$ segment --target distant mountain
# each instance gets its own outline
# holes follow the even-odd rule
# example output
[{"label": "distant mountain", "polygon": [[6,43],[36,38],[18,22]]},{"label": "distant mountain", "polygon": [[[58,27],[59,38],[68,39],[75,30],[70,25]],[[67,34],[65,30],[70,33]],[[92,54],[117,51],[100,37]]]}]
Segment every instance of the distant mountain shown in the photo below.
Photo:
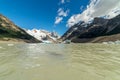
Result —
[{"label": "distant mountain", "polygon": [[59,37],[59,35],[55,32],[49,32],[45,30],[31,29],[33,30],[25,30],[26,32],[32,36],[33,36],[37,39],[41,41],[47,43],[45,42],[51,43],[55,43]]},{"label": "distant mountain", "polygon": [[21,42],[19,41],[23,42],[27,42],[31,43],[42,42],[38,40],[33,37],[27,33],[22,29],[20,28],[8,19],[4,16],[0,14],[0,41],[11,41],[16,42],[14,41]]},{"label": "distant mountain", "polygon": [[78,43],[81,42],[79,43],[92,42],[98,42],[113,41],[120,40],[120,15],[117,16],[111,19],[100,18],[96,17],[98,18],[94,18],[94,20],[90,23],[88,23],[80,22],[70,28],[61,38],[61,40],[72,40],[70,41]]}]

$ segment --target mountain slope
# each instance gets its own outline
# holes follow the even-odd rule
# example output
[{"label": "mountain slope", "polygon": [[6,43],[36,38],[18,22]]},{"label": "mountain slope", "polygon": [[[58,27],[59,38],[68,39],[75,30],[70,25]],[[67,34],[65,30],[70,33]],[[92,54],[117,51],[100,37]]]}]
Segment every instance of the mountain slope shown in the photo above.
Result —
[{"label": "mountain slope", "polygon": [[[68,39],[72,41],[73,42],[82,42],[80,43],[87,42],[100,42],[109,41],[113,41],[120,40],[120,37],[118,37],[118,34],[120,34],[120,15],[117,16],[111,19],[95,18],[92,23],[88,24],[85,25],[87,26],[83,26],[83,24],[85,24],[84,22],[80,24],[80,23],[77,24],[70,28],[68,31],[70,31],[71,28],[72,30],[71,35],[65,35],[70,33],[66,32],[61,38],[63,41]],[[75,30],[72,28],[77,27],[77,29]],[[76,26],[77,25],[79,26]]]},{"label": "mountain slope", "polygon": [[59,38],[58,34],[55,32],[49,32],[45,30],[31,29],[33,30],[25,30],[26,32],[32,36],[33,36],[37,39],[43,42],[56,43],[58,38]]},{"label": "mountain slope", "polygon": [[41,42],[28,34],[22,29],[20,28],[8,19],[4,16],[0,14],[0,40],[5,41],[16,41],[29,42]]}]

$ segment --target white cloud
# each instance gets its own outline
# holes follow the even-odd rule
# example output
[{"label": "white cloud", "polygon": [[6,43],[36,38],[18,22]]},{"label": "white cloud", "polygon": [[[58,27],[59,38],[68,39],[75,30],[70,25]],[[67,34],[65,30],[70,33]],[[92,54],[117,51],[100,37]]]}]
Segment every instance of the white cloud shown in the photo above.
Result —
[{"label": "white cloud", "polygon": [[55,24],[59,24],[63,19],[63,17],[56,17],[55,22]]},{"label": "white cloud", "polygon": [[70,0],[61,0],[60,3],[62,4],[70,2]]},{"label": "white cloud", "polygon": [[61,3],[64,4],[65,2],[65,0],[61,0]]},{"label": "white cloud", "polygon": [[69,0],[60,0],[59,6],[62,5],[62,8],[59,8],[57,12],[57,16],[56,16],[54,24],[56,25],[63,21],[64,18],[68,16],[70,10],[69,9],[65,10],[64,8],[67,6],[65,6],[67,2],[68,3],[71,1]]},{"label": "white cloud", "polygon": [[84,7],[85,6],[81,6],[80,9],[82,11]]},{"label": "white cloud", "polygon": [[58,14],[55,20],[55,24],[60,24],[58,23],[62,22],[63,18],[68,16],[69,10],[64,11],[64,9],[60,8],[59,7],[57,14],[58,12]]},{"label": "white cloud", "polygon": [[59,8],[58,12],[58,16],[68,17],[66,16],[68,16],[69,10],[64,11],[62,8]]},{"label": "white cloud", "polygon": [[67,26],[71,27],[72,26],[80,21],[84,21],[87,22],[91,20],[95,17],[97,17],[108,16],[105,18],[110,18],[114,17],[119,14],[120,14],[120,0],[91,0],[90,4],[86,7],[88,8],[82,12],[82,13],[71,16],[71,17],[68,21]]}]

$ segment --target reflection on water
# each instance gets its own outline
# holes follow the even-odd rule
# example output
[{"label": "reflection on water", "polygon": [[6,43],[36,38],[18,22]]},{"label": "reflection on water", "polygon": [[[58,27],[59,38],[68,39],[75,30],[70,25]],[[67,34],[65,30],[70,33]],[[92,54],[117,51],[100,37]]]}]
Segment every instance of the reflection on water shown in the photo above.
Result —
[{"label": "reflection on water", "polygon": [[0,44],[0,80],[120,80],[120,45],[114,45],[94,44]]}]

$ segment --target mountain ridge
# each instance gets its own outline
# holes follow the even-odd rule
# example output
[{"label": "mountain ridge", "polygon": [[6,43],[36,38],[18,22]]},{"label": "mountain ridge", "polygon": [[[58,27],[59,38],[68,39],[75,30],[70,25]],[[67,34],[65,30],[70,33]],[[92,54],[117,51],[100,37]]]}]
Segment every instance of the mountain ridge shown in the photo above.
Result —
[{"label": "mountain ridge", "polygon": [[14,42],[15,41],[20,42],[18,41],[23,42],[31,43],[35,43],[42,42],[38,40],[33,37],[27,33],[21,28],[16,25],[11,21],[7,18],[1,14],[0,15],[0,40],[3,41],[13,41]]},{"label": "mountain ridge", "polygon": [[[120,13],[119,15],[111,19],[107,19],[101,18],[98,17],[94,18],[93,22],[89,24],[85,24],[88,26],[86,27],[85,27],[82,25],[86,23],[83,23],[85,22],[79,23],[71,27],[61,38],[62,41],[69,40],[73,41],[71,42],[79,43],[94,42],[98,42],[111,41],[120,40],[120,37],[115,37],[115,33],[116,34],[120,34]],[[107,39],[108,35],[109,37],[111,36],[114,38],[113,39],[111,38]],[[95,40],[95,39],[100,39],[96,41]],[[102,38],[103,36],[104,40]],[[113,35],[114,35],[114,37],[112,36]],[[75,29],[76,27],[76,31]],[[105,39],[106,37],[106,41]]]}]

